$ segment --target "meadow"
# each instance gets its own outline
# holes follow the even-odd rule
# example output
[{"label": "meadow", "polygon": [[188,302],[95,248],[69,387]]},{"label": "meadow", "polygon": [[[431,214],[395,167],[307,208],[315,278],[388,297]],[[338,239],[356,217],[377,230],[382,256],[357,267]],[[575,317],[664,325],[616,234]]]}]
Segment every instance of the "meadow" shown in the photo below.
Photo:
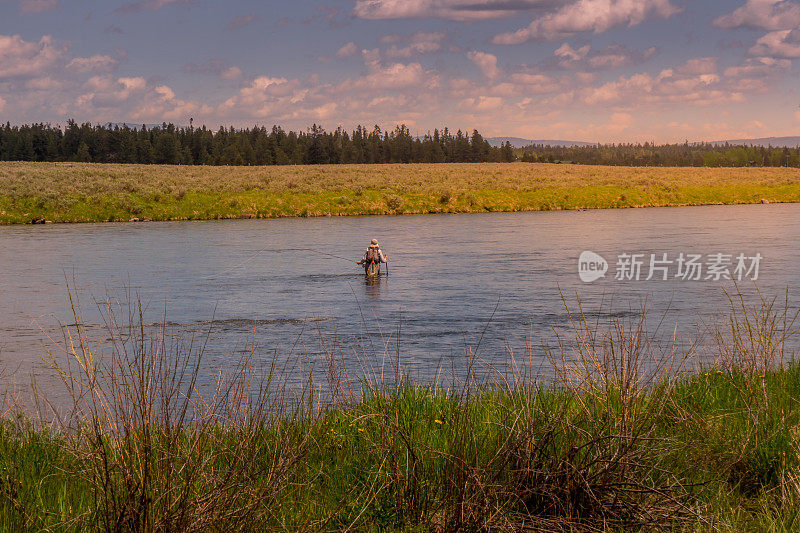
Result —
[{"label": "meadow", "polygon": [[290,217],[553,210],[782,202],[800,202],[800,169],[783,168],[718,168],[614,167],[526,163],[515,163],[224,167],[60,163],[0,163],[0,224],[165,220],[195,220]]},{"label": "meadow", "polygon": [[476,356],[468,374],[449,383],[417,384],[403,377],[398,355],[392,380],[351,379],[336,350],[327,353],[326,386],[331,395],[322,402],[311,387],[289,399],[277,375],[254,372],[253,359],[246,355],[218,379],[215,393],[200,397],[195,388],[199,371],[190,349],[171,350],[143,327],[123,327],[127,338],[110,331],[118,357],[100,362],[80,321],[71,327],[71,363],[56,366],[75,405],[57,418],[17,414],[10,404],[0,426],[0,528],[4,531],[240,531],[601,531],[669,529],[699,531],[797,531],[800,521],[800,365],[793,361],[786,342],[795,330],[796,316],[780,301],[764,299],[752,306],[733,296],[729,315],[711,333],[717,347],[713,363],[701,368],[683,367],[689,356],[652,345],[643,317],[616,320],[599,330],[578,311],[573,316],[574,336],[547,354],[558,379],[540,384],[519,360],[510,374],[483,367]]}]

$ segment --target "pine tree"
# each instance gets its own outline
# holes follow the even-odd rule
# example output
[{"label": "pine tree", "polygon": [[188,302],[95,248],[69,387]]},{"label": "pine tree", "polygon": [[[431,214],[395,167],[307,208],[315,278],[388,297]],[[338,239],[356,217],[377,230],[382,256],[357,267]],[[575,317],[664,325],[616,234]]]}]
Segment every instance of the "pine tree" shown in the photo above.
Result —
[{"label": "pine tree", "polygon": [[73,159],[77,162],[91,162],[92,160],[91,154],[90,154],[88,145],[84,142],[81,142]]}]

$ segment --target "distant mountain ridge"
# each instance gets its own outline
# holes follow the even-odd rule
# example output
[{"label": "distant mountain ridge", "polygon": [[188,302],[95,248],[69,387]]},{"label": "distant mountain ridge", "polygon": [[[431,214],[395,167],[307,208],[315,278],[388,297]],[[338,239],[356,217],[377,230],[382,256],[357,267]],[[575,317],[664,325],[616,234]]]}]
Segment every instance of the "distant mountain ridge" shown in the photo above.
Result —
[{"label": "distant mountain ridge", "polygon": [[716,146],[728,144],[731,145],[740,145],[766,147],[779,147],[800,148],[800,136],[794,136],[792,137],[771,137],[748,139],[742,139],[722,141],[716,141],[705,144],[717,145]]},{"label": "distant mountain ridge", "polygon": [[504,145],[506,142],[510,142],[513,147],[520,148],[536,144],[537,145],[562,146],[566,147],[573,146],[590,146],[596,144],[587,142],[559,140],[533,140],[514,137],[492,137],[484,139],[491,145],[497,147]]},{"label": "distant mountain ridge", "polygon": [[[706,142],[692,142],[689,144],[696,145],[704,144],[708,145],[721,146],[726,144],[733,145],[755,146],[762,147],[779,147],[800,148],[800,136],[791,136],[787,137],[770,137],[746,139],[737,139]],[[532,145],[543,145],[557,147],[579,147],[596,145],[597,143],[578,141],[554,140],[540,140],[526,139],[515,137],[492,137],[484,139],[492,145],[496,147],[501,146],[509,141],[514,148],[521,148]]]}]

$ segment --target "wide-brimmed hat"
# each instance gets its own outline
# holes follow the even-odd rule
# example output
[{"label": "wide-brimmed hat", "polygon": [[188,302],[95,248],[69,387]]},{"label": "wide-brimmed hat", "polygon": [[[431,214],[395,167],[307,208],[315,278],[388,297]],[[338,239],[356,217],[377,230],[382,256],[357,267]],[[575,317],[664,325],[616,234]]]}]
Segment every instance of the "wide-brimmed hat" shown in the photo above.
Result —
[{"label": "wide-brimmed hat", "polygon": [[371,242],[371,246],[378,246],[378,240],[376,239],[372,239]]}]

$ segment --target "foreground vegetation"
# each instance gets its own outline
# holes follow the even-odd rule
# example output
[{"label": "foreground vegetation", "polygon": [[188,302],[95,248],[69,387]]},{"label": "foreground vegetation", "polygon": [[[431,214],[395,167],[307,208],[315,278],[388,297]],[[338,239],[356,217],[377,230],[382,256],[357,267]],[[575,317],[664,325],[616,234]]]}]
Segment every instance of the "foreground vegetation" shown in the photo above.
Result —
[{"label": "foreground vegetation", "polygon": [[133,220],[185,220],[311,216],[486,212],[782,202],[800,202],[800,170],[784,168],[680,168],[614,167],[519,163],[230,167],[121,165],[70,163],[4,163],[0,165],[0,223],[129,221]]},{"label": "foreground vegetation", "polygon": [[552,531],[646,529],[796,531],[800,523],[800,365],[788,362],[786,343],[795,319],[765,300],[755,307],[734,303],[728,327],[714,329],[717,348],[715,365],[687,375],[681,371],[686,355],[660,354],[649,340],[644,322],[614,322],[606,333],[594,331],[580,315],[574,319],[575,341],[547,354],[557,376],[552,384],[537,384],[518,362],[511,373],[482,372],[479,359],[471,355],[467,379],[446,387],[417,385],[402,378],[381,383],[364,380],[355,394],[337,353],[328,353],[327,401],[320,404],[312,391],[289,401],[270,377],[259,383],[250,357],[220,379],[215,392],[201,397],[196,393],[197,369],[188,350],[164,351],[163,340],[148,338],[143,328],[118,342],[117,359],[98,364],[80,325],[73,327],[71,371],[61,369],[65,384],[75,400],[75,412],[58,426],[40,426],[27,418],[7,419],[0,427],[0,526],[5,531],[98,529],[120,531],[269,530]]}]

